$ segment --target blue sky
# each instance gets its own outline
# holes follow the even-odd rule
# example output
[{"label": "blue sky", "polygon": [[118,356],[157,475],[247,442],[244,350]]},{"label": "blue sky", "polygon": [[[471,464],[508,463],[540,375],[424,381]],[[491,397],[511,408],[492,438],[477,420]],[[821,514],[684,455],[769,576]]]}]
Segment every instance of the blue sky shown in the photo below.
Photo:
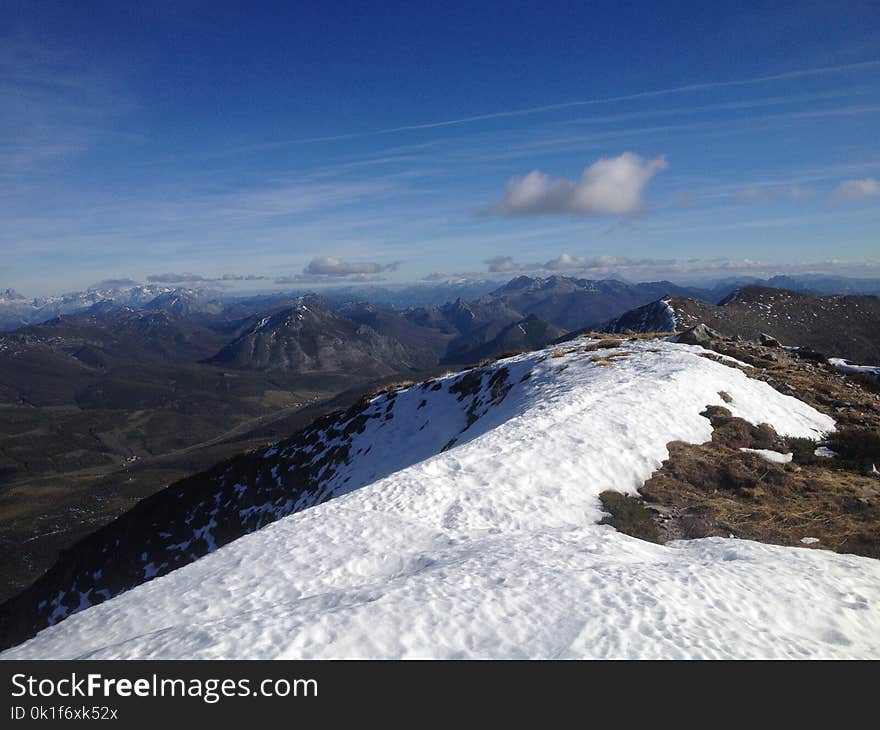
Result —
[{"label": "blue sky", "polygon": [[735,275],[814,271],[880,276],[880,16],[875,2],[675,3],[427,3],[7,2],[0,39],[0,284],[33,294],[76,289],[106,278],[213,283],[239,289],[366,281],[398,282],[543,272],[688,281]]}]

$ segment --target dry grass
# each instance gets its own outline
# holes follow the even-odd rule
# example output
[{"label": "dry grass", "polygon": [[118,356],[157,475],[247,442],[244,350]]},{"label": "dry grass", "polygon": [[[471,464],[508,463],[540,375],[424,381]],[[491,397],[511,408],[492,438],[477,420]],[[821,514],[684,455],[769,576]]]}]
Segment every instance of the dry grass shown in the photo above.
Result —
[{"label": "dry grass", "polygon": [[[784,440],[766,425],[756,427],[731,416],[724,408],[712,407],[705,412],[715,427],[712,442],[700,446],[675,442],[669,445],[670,457],[640,491],[646,502],[659,504],[668,510],[669,519],[660,522],[662,540],[728,535],[778,544],[800,546],[803,537],[819,538],[813,546],[880,558],[880,482],[847,467],[847,463],[814,456],[815,442],[801,439]],[[771,464],[755,454],[739,451],[743,447],[791,451],[795,456],[791,464]]]},{"label": "dry grass", "polygon": [[601,366],[608,366],[613,364],[615,359],[626,357],[633,354],[631,351],[625,351],[622,350],[618,351],[613,351],[600,356],[591,356],[589,359],[595,364]]},{"label": "dry grass", "polygon": [[658,332],[642,333],[626,332],[626,340],[631,341],[648,340],[666,338],[675,335],[675,332]]},{"label": "dry grass", "polygon": [[612,491],[606,490],[599,495],[604,511],[610,514],[601,520],[601,524],[609,524],[619,531],[630,536],[656,543],[661,542],[660,533],[651,513],[645,506],[643,501],[637,498]]},{"label": "dry grass", "polygon": [[582,348],[583,351],[594,351],[607,348],[620,347],[624,342],[620,339],[605,339],[601,342],[587,345]]},{"label": "dry grass", "polygon": [[841,458],[852,461],[863,462],[880,463],[880,429],[850,427],[837,430],[828,440],[828,446],[839,454]]},{"label": "dry grass", "polygon": [[880,393],[880,380],[864,372],[855,372],[851,373],[846,373],[847,377],[853,382],[859,384],[864,390],[875,393]]},{"label": "dry grass", "polygon": [[[368,406],[372,400],[379,396],[386,395],[390,397],[396,397],[397,393],[402,390],[413,387],[417,384],[413,381],[406,380],[388,384],[362,395],[352,408],[355,410],[362,410]],[[429,379],[421,384],[424,388],[434,381]]]}]

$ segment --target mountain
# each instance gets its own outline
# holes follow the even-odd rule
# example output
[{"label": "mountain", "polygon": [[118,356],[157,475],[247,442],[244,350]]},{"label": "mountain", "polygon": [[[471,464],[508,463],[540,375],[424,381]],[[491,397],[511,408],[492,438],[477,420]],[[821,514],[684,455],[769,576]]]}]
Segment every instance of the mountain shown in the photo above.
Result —
[{"label": "mountain", "polygon": [[0,334],[0,343],[22,347],[40,345],[65,353],[90,366],[105,368],[115,364],[161,362],[177,363],[193,362],[211,355],[223,344],[225,337],[192,317],[190,312],[174,307],[169,308],[151,307],[137,310],[105,299],[81,312],[55,317],[40,324],[27,326],[8,334]]},{"label": "mountain", "polygon": [[506,353],[528,351],[542,348],[561,337],[565,334],[565,330],[542,320],[533,314],[528,316],[503,328],[493,339],[469,349],[462,350],[447,356],[444,362],[476,363],[486,359],[498,357]]},{"label": "mountain", "polygon": [[402,313],[413,324],[452,335],[442,358],[442,362],[463,363],[483,352],[504,352],[491,342],[500,337],[511,338],[512,349],[519,349],[514,340],[520,339],[520,345],[527,345],[529,341],[543,345],[548,341],[538,337],[517,338],[511,327],[532,316],[557,329],[557,336],[568,330],[596,327],[609,318],[668,294],[711,297],[715,292],[678,286],[669,282],[660,282],[633,284],[615,280],[590,280],[559,276],[540,278],[521,276],[474,300],[468,301],[460,298],[442,305],[409,308]]},{"label": "mountain", "polygon": [[427,281],[412,285],[400,286],[354,285],[323,289],[322,294],[327,298],[338,302],[357,301],[367,301],[381,307],[400,309],[438,305],[460,298],[466,300],[475,299],[497,287],[497,281],[491,280],[474,281],[449,279],[450,280]]},{"label": "mountain", "polygon": [[[160,492],[71,550],[32,590],[0,608],[3,645],[14,645],[48,623],[55,624],[1,658],[532,657],[858,657],[880,652],[880,615],[859,609],[880,601],[880,562],[826,551],[719,538],[655,544],[630,537],[604,523],[606,490],[633,495],[669,455],[668,443],[701,444],[712,436],[714,422],[705,416],[706,408],[726,408],[750,430],[773,429],[780,438],[820,438],[835,427],[832,418],[748,375],[747,369],[709,359],[700,348],[659,341],[633,341],[622,348],[585,339],[376,395],[352,409],[327,416],[287,441],[239,457]],[[737,460],[761,459],[734,449]]]},{"label": "mountain", "polygon": [[857,278],[817,274],[803,274],[805,275],[775,276],[764,282],[754,282],[768,287],[784,289],[818,295],[843,295],[847,294],[866,295],[880,295],[880,279],[874,278]]},{"label": "mountain", "polygon": [[809,348],[831,356],[843,357],[859,363],[872,364],[880,363],[880,296],[841,296],[823,297],[761,286],[748,286],[740,289],[717,305],[690,298],[668,297],[634,310],[606,323],[602,329],[608,332],[643,332],[683,330],[701,322],[727,336],[755,340],[764,332],[786,345]]},{"label": "mountain", "polygon": [[197,298],[212,298],[212,294],[206,290],[189,290],[154,284],[140,285],[134,284],[129,286],[117,287],[96,287],[83,291],[66,293],[61,295],[26,299],[9,289],[0,298],[0,332],[15,330],[27,325],[43,322],[62,315],[72,314],[84,311],[102,302],[108,302],[132,308],[141,308],[160,296],[169,295]]},{"label": "mountain", "polygon": [[247,370],[310,372],[352,372],[367,376],[380,376],[402,371],[419,369],[422,363],[419,355],[392,338],[381,334],[368,325],[361,325],[324,309],[312,298],[306,297],[299,300],[297,304],[263,317],[244,333],[207,360],[208,364]]},{"label": "mountain", "polygon": [[677,298],[667,297],[631,310],[608,322],[600,328],[600,331],[612,333],[624,333],[629,332],[642,333],[665,332],[675,332],[678,326],[676,315],[677,310],[672,307],[673,300],[679,307],[679,311],[683,311],[682,303],[690,301],[684,298]]},{"label": "mountain", "polygon": [[224,310],[224,303],[218,299],[207,298],[191,290],[174,290],[160,294],[146,303],[143,309],[157,311],[165,311],[178,316],[191,316],[197,314],[221,314]]},{"label": "mountain", "polygon": [[441,359],[454,335],[450,330],[442,325],[436,328],[427,323],[423,325],[409,320],[402,311],[383,308],[367,302],[345,302],[332,310],[337,314],[361,325],[367,326],[384,336],[392,338],[409,350],[412,361],[417,367],[428,368],[434,366]]},{"label": "mountain", "polygon": [[574,330],[600,324],[633,308],[669,295],[676,295],[703,298],[714,301],[715,292],[680,286],[666,281],[633,284],[612,279],[602,280],[577,279],[569,277],[555,276],[544,278],[532,278],[522,275],[478,301],[483,302],[488,300],[502,302],[507,307],[520,313],[523,317],[532,314],[565,330]]}]

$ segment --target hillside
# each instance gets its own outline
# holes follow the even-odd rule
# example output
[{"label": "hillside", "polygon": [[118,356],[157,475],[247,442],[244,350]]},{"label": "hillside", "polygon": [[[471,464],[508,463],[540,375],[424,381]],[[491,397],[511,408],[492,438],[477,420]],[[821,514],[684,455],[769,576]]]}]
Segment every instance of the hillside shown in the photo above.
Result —
[{"label": "hillside", "polygon": [[339,373],[357,373],[363,376],[375,377],[408,370],[416,370],[426,365],[423,355],[402,345],[398,340],[381,334],[371,327],[334,314],[326,310],[309,298],[303,298],[294,305],[263,317],[239,337],[223,347],[218,353],[206,360],[209,364],[248,370]]},{"label": "hillside", "polygon": [[51,566],[61,551],[169,483],[244,450],[290,434],[289,424],[304,425],[298,413],[353,387],[367,388],[373,376],[353,370],[341,373],[238,370],[196,363],[199,359],[211,356],[235,335],[239,325],[179,306],[182,300],[166,300],[167,307],[134,308],[103,301],[78,314],[62,315],[42,324],[0,335],[0,601],[20,591]]},{"label": "hillside", "polygon": [[559,338],[565,334],[565,330],[542,320],[533,314],[528,316],[503,328],[495,337],[488,341],[470,348],[460,350],[446,356],[444,361],[448,363],[475,363],[509,353],[539,349]]},{"label": "hillside", "polygon": [[[716,538],[657,545],[630,537],[603,523],[602,495],[610,491],[631,495],[669,458],[669,443],[701,444],[713,437],[713,421],[704,414],[708,405],[784,438],[818,438],[834,429],[833,419],[748,374],[749,369],[692,346],[649,340],[616,343],[582,340],[377,395],[353,409],[329,416],[292,439],[240,458],[164,491],[91,538],[86,551],[73,551],[40,589],[3,608],[6,643],[22,637],[22,604],[36,606],[42,621],[61,621],[2,658],[49,657],[133,658],[300,657],[847,657],[875,655],[880,648],[880,620],[875,612],[858,610],[880,600],[880,562],[845,554]],[[147,582],[86,610],[127,583]]]},{"label": "hillside", "polygon": [[445,305],[413,310],[407,315],[421,323],[431,322],[435,326],[445,323],[455,328],[460,334],[467,335],[489,322],[495,325],[495,330],[483,338],[483,343],[495,337],[501,328],[532,315],[563,329],[570,330],[597,325],[630,309],[668,295],[680,295],[717,300],[717,292],[681,286],[668,282],[630,283],[611,279],[599,280],[579,279],[563,276],[540,278],[520,276],[475,300],[468,302],[459,301]]},{"label": "hillside", "polygon": [[717,305],[695,299],[670,296],[636,309],[606,323],[601,330],[608,332],[641,332],[685,330],[701,322],[726,336],[757,340],[765,332],[785,345],[810,348],[829,356],[836,356],[867,364],[880,363],[880,296],[819,296],[758,286],[750,286],[740,289]]},{"label": "hillside", "polygon": [[177,305],[181,300],[175,297],[169,300],[161,298],[172,307],[149,306],[143,309],[134,309],[109,302],[101,302],[82,312],[59,316],[37,325],[31,325],[10,333],[0,335],[0,349],[9,352],[40,344],[60,353],[68,354],[88,366],[103,368],[132,362],[145,363],[175,363],[194,362],[211,354],[225,342],[225,336]]},{"label": "hillside", "polygon": [[668,281],[632,283],[612,279],[594,280],[557,276],[533,279],[524,276],[516,278],[490,295],[504,301],[506,305],[526,316],[532,314],[567,331],[601,323],[628,310],[664,296],[677,295],[716,301],[716,292],[680,286]]}]

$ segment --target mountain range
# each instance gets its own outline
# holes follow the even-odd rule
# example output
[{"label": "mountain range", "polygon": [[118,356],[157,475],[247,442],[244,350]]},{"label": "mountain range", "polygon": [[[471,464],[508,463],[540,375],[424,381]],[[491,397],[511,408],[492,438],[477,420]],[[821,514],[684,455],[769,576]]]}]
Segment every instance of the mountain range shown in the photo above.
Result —
[{"label": "mountain range", "polygon": [[[278,306],[309,292],[279,292],[268,294],[241,295],[205,287],[185,288],[162,284],[117,284],[109,283],[84,290],[53,296],[27,297],[10,288],[0,291],[0,332],[42,322],[59,315],[80,312],[100,302],[110,302],[139,309],[153,301],[153,307],[167,308],[165,301],[181,296],[190,312],[195,307],[215,312],[223,310],[231,316],[234,311],[252,314]],[[531,289],[531,296],[542,287],[583,288],[598,286],[606,297],[614,295],[614,281],[623,289],[639,285],[619,279],[587,280],[561,276],[551,276],[544,279],[521,276],[505,285],[492,280],[442,280],[406,286],[351,285],[325,288],[322,295],[326,301],[336,304],[367,301],[380,308],[399,310],[415,307],[433,307],[457,300],[471,301],[509,286],[511,293],[518,289]],[[657,297],[667,294],[691,296],[715,303],[738,288],[751,285],[766,286],[819,295],[880,294],[880,279],[857,278],[815,274],[777,276],[767,279],[744,277],[716,280],[704,284],[684,286],[660,281]],[[557,325],[570,329],[585,326],[577,313],[566,323],[563,314],[550,304],[546,311],[529,311]],[[620,310],[604,316],[600,310],[587,310],[588,316],[603,321],[637,305],[630,301],[610,308]]]},{"label": "mountain range", "polygon": [[[747,287],[731,298],[730,289],[689,289],[665,282],[635,284],[558,277],[519,277],[476,298],[400,308],[319,295],[263,294],[229,299],[198,290],[162,287],[137,287],[103,298],[94,292],[83,298],[67,297],[64,301],[92,302],[85,308],[0,335],[0,538],[0,598],[17,593],[52,564],[62,550],[168,484],[245,451],[285,437],[325,411],[352,403],[364,390],[392,381],[416,379],[515,352],[534,350],[587,329],[672,330],[700,320],[729,336],[775,335],[786,345],[819,348],[824,354],[876,365],[876,297],[822,299],[764,289],[763,301]],[[28,303],[12,291],[3,300]],[[658,313],[658,324],[645,320]]]}]

